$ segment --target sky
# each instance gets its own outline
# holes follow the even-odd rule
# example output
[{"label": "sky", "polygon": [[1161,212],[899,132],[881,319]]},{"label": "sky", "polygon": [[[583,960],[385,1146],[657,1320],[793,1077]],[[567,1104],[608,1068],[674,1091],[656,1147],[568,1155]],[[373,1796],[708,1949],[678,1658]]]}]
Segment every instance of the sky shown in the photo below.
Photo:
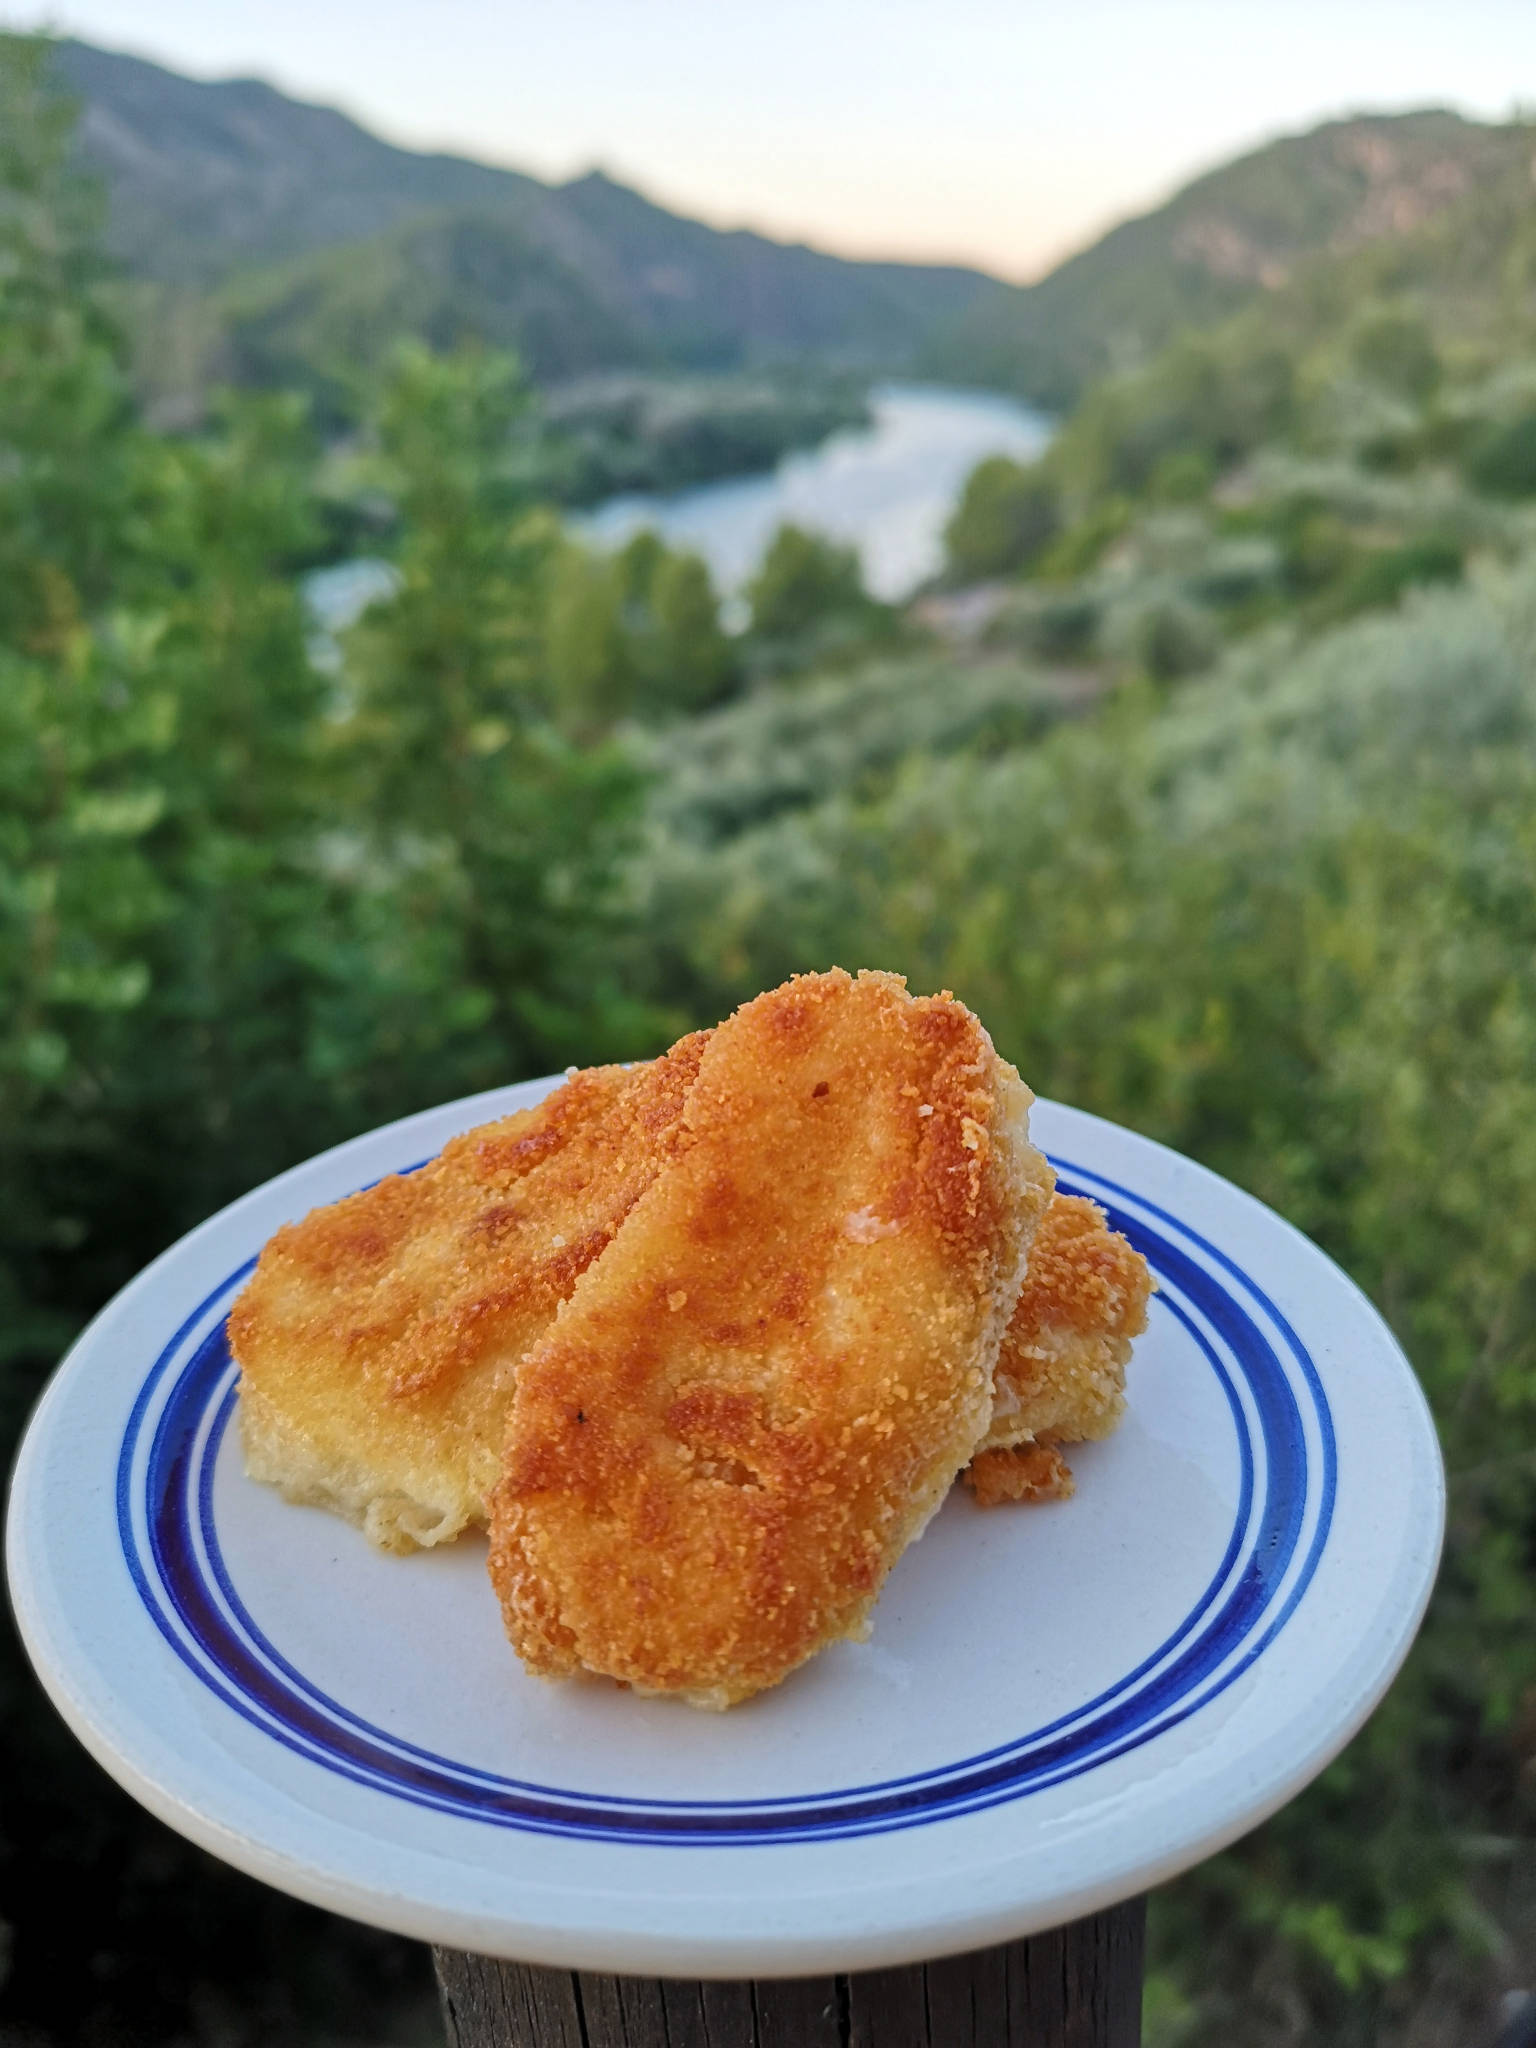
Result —
[{"label": "sky", "polygon": [[0,0],[0,22],[50,27],[205,78],[257,74],[295,96],[335,105],[405,147],[446,149],[560,180],[599,166],[667,206],[722,226],[748,226],[846,255],[968,262],[1025,281],[1122,218],[1157,204],[1190,176],[1266,139],[1344,112],[1443,104],[1489,119],[1536,100],[1536,0],[1054,0],[532,0],[56,0],[45,10]]}]

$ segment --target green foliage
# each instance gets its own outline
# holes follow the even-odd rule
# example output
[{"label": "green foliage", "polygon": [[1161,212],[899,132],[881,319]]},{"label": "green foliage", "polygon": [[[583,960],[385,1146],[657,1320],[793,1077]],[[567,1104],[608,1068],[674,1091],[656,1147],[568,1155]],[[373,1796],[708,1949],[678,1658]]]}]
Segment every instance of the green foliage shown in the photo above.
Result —
[{"label": "green foliage", "polygon": [[215,294],[208,307],[206,351],[226,376],[257,389],[294,389],[310,395],[322,420],[331,428],[353,424],[366,408],[368,388],[403,335],[438,354],[471,344],[517,350],[543,379],[595,371],[634,360],[637,339],[592,284],[514,219],[476,211],[415,220],[360,244],[314,251],[285,263],[244,273]]},{"label": "green foliage", "polygon": [[[131,415],[123,347],[96,299],[86,210],[64,166],[65,116],[48,94],[37,44],[0,39],[0,992],[0,1438],[7,1454],[44,1374],[74,1331],[137,1269],[211,1209],[321,1146],[406,1109],[562,1062],[650,1050],[673,1023],[625,994],[614,867],[629,837],[639,777],[613,750],[576,751],[548,724],[541,593],[554,535],[507,466],[507,435],[527,404],[515,367],[499,359],[402,357],[377,407],[377,459],[397,510],[399,586],[356,630],[335,672],[312,661],[300,570],[322,544],[316,451],[302,402],[287,396],[227,403],[196,440],[159,440]],[[0,1920],[10,1940],[6,2022],[41,2040],[211,2037],[233,2001],[274,2039],[360,2027],[382,2039],[411,1973],[396,1949],[261,1893],[175,1841],[106,1784],[36,1694],[8,1635],[0,1649],[0,1744],[7,1758]]]},{"label": "green foliage", "polygon": [[1027,591],[997,613],[990,622],[986,636],[991,646],[1012,647],[1047,662],[1080,662],[1096,653],[1104,606],[1089,592],[1059,592],[1048,589]]},{"label": "green foliage", "polygon": [[944,540],[950,573],[957,579],[999,576],[1027,568],[1057,534],[1060,524],[1058,493],[1049,475],[1035,465],[1023,465],[998,455],[981,462],[969,477],[955,511],[945,529]]},{"label": "green foliage", "polygon": [[1352,339],[1352,361],[1363,376],[1415,405],[1422,405],[1432,397],[1441,380],[1442,364],[1429,328],[1424,319],[1398,311],[1383,311],[1367,317],[1357,329]]},{"label": "green foliage", "polygon": [[778,528],[746,593],[751,609],[751,630],[760,637],[790,640],[838,616],[860,611],[867,603],[857,551],[787,523]]},{"label": "green foliage", "polygon": [[1209,452],[1200,449],[1182,448],[1170,451],[1158,459],[1148,479],[1148,493],[1154,501],[1174,505],[1204,502],[1216,480],[1216,466]]},{"label": "green foliage", "polygon": [[[1182,1882],[1157,1908],[1159,2006],[1179,2042],[1402,2041],[1401,2020],[1439,1974],[1477,1983],[1492,1926],[1536,1874],[1528,1766],[1536,1671],[1536,1587],[1528,1557],[1536,1515],[1536,1312],[1525,1224],[1536,1203],[1536,580],[1409,597],[1404,612],[1331,631],[1308,648],[1265,640],[1166,703],[1135,692],[992,762],[922,759],[866,802],[842,792],[696,849],[675,832],[650,850],[640,880],[655,952],[692,977],[701,1016],[807,962],[878,960],[972,1000],[1033,1086],[1141,1128],[1226,1172],[1294,1219],[1344,1262],[1392,1320],[1431,1395],[1445,1443],[1453,1500],[1446,1566],[1424,1636],[1387,1706],[1337,1766],[1253,1839]],[[1505,1844],[1491,1867],[1476,1845]]]},{"label": "green foliage", "polygon": [[641,529],[615,558],[594,554],[569,541],[559,549],[547,582],[545,640],[551,691],[559,723],[578,739],[600,735],[628,717],[651,723],[710,707],[732,694],[740,682],[737,652],[720,625],[718,600],[705,562],[693,553],[667,550],[653,531]]},{"label": "green foliage", "polygon": [[[638,1022],[604,975],[600,924],[591,918],[618,848],[611,826],[631,802],[633,779],[617,754],[577,749],[547,722],[553,684],[545,662],[545,588],[556,532],[531,505],[507,455],[512,426],[529,401],[514,361],[472,350],[444,360],[407,347],[383,391],[378,420],[381,472],[403,522],[395,593],[370,608],[348,640],[345,676],[355,713],[337,735],[338,769],[352,778],[368,828],[365,847],[398,892],[398,911],[428,945],[454,934],[460,1018],[474,1024],[467,1071],[488,1074],[550,1062],[579,1042],[599,1053],[624,1050]],[[599,694],[578,709],[601,720],[612,679],[600,666],[604,642],[578,643],[569,603],[571,678]]]},{"label": "green foliage", "polygon": [[1464,567],[1463,551],[1454,542],[1430,537],[1395,547],[1365,552],[1332,592],[1318,614],[1326,618],[1343,618],[1359,612],[1386,608],[1396,603],[1405,591],[1422,585],[1460,581]]},{"label": "green foliage", "polygon": [[1489,424],[1472,442],[1465,454],[1464,465],[1468,478],[1476,488],[1501,498],[1528,498],[1536,495],[1536,412],[1528,412],[1511,421]]},{"label": "green foliage", "polygon": [[636,693],[636,665],[623,620],[624,600],[620,574],[613,561],[570,543],[559,549],[547,582],[545,636],[549,680],[557,719],[564,730],[578,738],[602,734],[630,713]]},{"label": "green foliage", "polygon": [[894,610],[872,598],[865,589],[857,550],[787,523],[779,527],[745,593],[751,612],[746,652],[757,674],[784,675],[847,665],[899,636],[899,624]]},{"label": "green foliage", "polygon": [[1260,445],[1284,436],[1296,415],[1295,363],[1285,349],[1273,343],[1252,345],[1242,330],[1215,339],[1189,338],[1174,344],[1139,376],[1103,384],[1086,398],[1050,450],[1045,464],[1070,498],[1083,503],[1114,494],[1145,492],[1155,477],[1168,478],[1170,462],[1199,458],[1217,473]]},{"label": "green foliage", "polygon": [[661,558],[647,595],[653,622],[653,651],[648,666],[648,700],[660,708],[686,712],[704,710],[732,693],[737,681],[736,654],[720,625],[718,603],[707,566],[699,555],[672,551]]},{"label": "green foliage", "polygon": [[851,674],[760,688],[740,702],[654,735],[636,749],[652,775],[651,815],[666,837],[700,845],[730,838],[743,828],[847,790],[871,791],[888,785],[893,771],[906,759],[962,751],[992,755],[1037,737],[1063,715],[1065,704],[1037,669],[1005,660],[961,672],[931,656],[872,663]]},{"label": "green foliage", "polygon": [[72,169],[68,151],[74,111],[50,83],[47,45],[42,39],[7,37],[0,55],[0,478],[0,632],[9,644],[58,649],[70,638],[85,609],[100,603],[128,548],[134,520],[138,445],[129,428],[129,386],[120,340],[90,289],[97,268],[89,236],[97,208],[95,192]]},{"label": "green foliage", "polygon": [[1181,681],[1211,666],[1218,652],[1218,637],[1209,619],[1192,605],[1176,600],[1150,604],[1136,616],[1129,644],[1135,663],[1154,681],[1162,683]]},{"label": "green foliage", "polygon": [[793,449],[815,446],[837,430],[868,425],[871,413],[861,384],[802,368],[793,377],[740,374],[727,378],[609,376],[578,381],[550,394],[544,462],[552,487],[562,502],[579,506],[616,493],[670,491],[716,479],[770,470]]},{"label": "green foliage", "polygon": [[1048,547],[1036,565],[1035,573],[1041,581],[1065,583],[1084,575],[1096,567],[1105,553],[1126,530],[1132,518],[1132,507],[1126,498],[1111,496],[1087,514],[1068,525],[1055,542]]}]

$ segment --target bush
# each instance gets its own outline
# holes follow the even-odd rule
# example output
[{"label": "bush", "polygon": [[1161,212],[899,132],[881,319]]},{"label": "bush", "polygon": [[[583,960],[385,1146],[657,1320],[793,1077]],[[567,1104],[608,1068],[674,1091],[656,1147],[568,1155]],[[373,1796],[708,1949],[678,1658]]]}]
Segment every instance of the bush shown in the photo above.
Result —
[{"label": "bush", "polygon": [[1356,330],[1351,343],[1351,359],[1361,375],[1398,397],[1420,406],[1433,395],[1441,380],[1442,367],[1431,333],[1423,320],[1409,313],[1386,311],[1370,316]]},{"label": "bush", "polygon": [[665,833],[697,844],[718,841],[767,818],[852,790],[868,795],[889,782],[891,773],[903,760],[964,750],[998,752],[1044,733],[1063,712],[1060,700],[1034,668],[1004,661],[966,669],[929,658],[870,664],[853,674],[761,688],[742,701],[642,740],[636,750],[656,778],[651,797],[651,820]]},{"label": "bush", "polygon": [[1406,591],[1424,585],[1459,582],[1464,570],[1463,550],[1454,542],[1430,538],[1362,553],[1351,571],[1328,593],[1319,610],[1319,616],[1337,620],[1368,610],[1388,608],[1398,603]]},{"label": "bush", "polygon": [[1219,340],[1189,338],[1170,347],[1145,370],[1094,388],[1070,420],[1046,460],[1068,496],[1089,503],[1110,494],[1144,492],[1163,463],[1200,456],[1216,474],[1263,443],[1281,437],[1295,420],[1295,368],[1287,352],[1241,331]]},{"label": "bush", "polygon": [[1060,595],[1036,589],[1029,591],[999,613],[988,631],[987,639],[993,645],[1016,646],[1046,661],[1063,662],[1085,659],[1094,651],[1102,614],[1101,602],[1090,592],[1077,591]]},{"label": "bush", "polygon": [[1134,640],[1135,657],[1146,674],[1156,682],[1171,682],[1186,679],[1213,664],[1220,642],[1209,617],[1192,606],[1174,601],[1148,607],[1137,621]]},{"label": "bush", "polygon": [[1464,460],[1465,475],[1475,488],[1497,497],[1522,498],[1536,495],[1536,411],[1505,423],[1490,426],[1472,441]]}]

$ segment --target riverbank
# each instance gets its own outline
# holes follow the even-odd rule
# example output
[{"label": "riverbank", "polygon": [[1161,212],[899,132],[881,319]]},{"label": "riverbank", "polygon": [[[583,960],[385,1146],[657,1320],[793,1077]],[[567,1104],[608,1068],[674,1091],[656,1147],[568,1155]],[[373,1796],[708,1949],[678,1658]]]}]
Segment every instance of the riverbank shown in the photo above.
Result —
[{"label": "riverbank", "polygon": [[857,548],[869,591],[887,601],[904,601],[942,567],[942,532],[971,470],[988,455],[1001,454],[1028,461],[1042,452],[1054,430],[1048,417],[1006,397],[945,387],[892,382],[878,385],[869,394],[870,424],[833,433],[816,448],[787,456],[767,474],[739,477],[672,493],[618,494],[573,523],[583,540],[605,547],[619,547],[638,530],[654,529],[669,546],[694,550],[707,561],[718,589],[736,595],[755,570],[774,532],[784,523],[800,525]]},{"label": "riverbank", "polygon": [[[942,533],[971,469],[990,454],[1032,460],[1048,444],[1053,428],[1048,418],[1010,399],[945,387],[889,383],[868,393],[868,424],[841,428],[813,447],[784,456],[770,469],[671,492],[617,493],[570,522],[580,538],[603,549],[620,548],[636,531],[654,529],[669,546],[702,555],[730,611],[781,524],[798,524],[858,549],[868,590],[890,603],[907,600],[942,567]],[[311,609],[327,635],[344,630],[370,602],[392,588],[392,572],[384,561],[361,557],[316,570],[305,582]]]}]

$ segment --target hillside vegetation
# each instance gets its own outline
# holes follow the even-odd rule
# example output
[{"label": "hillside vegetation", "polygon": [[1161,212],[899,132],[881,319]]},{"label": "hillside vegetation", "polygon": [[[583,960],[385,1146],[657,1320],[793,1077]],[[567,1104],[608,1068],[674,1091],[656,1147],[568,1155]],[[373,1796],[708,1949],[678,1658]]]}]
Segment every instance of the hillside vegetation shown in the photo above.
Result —
[{"label": "hillside vegetation", "polygon": [[[0,1421],[9,1442],[69,1336],[147,1259],[222,1202],[331,1141],[448,1096],[574,1062],[643,1056],[785,973],[835,962],[889,966],[971,1001],[1033,1086],[1155,1135],[1233,1177],[1315,1236],[1369,1292],[1412,1356],[1436,1411],[1452,1486],[1446,1563],[1420,1643],[1380,1713],[1314,1787],[1254,1835],[1154,1897],[1148,2048],[1488,2048],[1503,1992],[1536,1979],[1536,909],[1536,342],[1528,172],[1518,163],[1345,254],[1314,254],[1252,304],[1089,389],[1040,464],[984,464],[954,516],[948,584],[903,611],[870,600],[849,551],[786,527],[750,585],[745,630],[726,633],[704,563],[644,535],[605,557],[562,527],[536,393],[507,354],[406,343],[358,383],[355,443],[326,452],[304,393],[234,394],[175,437],[145,423],[41,43],[9,38],[0,53]],[[429,2041],[438,2025],[422,1952],[302,1908],[215,1865],[117,1794],[57,1722],[7,1638],[0,1676],[6,1795],[0,1825],[0,2029],[32,2048]],[[343,520],[373,518],[393,573],[349,632],[318,637],[301,580]]]},{"label": "hillside vegetation", "polygon": [[1434,110],[1395,116],[1356,116],[1280,140],[1197,179],[1152,213],[1122,224],[1028,289],[978,296],[930,345],[925,365],[935,375],[994,384],[1053,409],[1066,409],[1094,381],[1144,364],[1181,329],[1207,326],[1282,289],[1311,258],[1388,247],[1498,180],[1528,172],[1532,144],[1523,126],[1490,127]]}]

